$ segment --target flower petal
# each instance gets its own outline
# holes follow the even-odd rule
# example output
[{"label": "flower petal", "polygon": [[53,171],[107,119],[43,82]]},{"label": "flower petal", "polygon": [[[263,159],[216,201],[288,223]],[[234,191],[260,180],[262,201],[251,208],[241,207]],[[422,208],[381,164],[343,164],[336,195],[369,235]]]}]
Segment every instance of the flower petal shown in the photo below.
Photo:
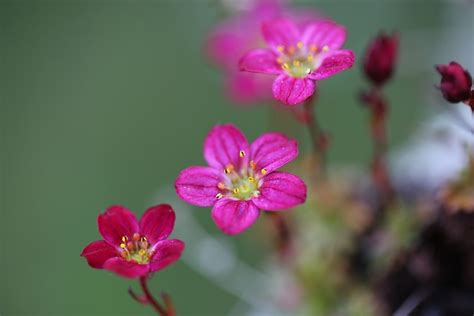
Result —
[{"label": "flower petal", "polygon": [[305,78],[296,78],[290,77],[284,74],[280,74],[274,82],[272,87],[273,95],[276,99],[282,102],[287,105],[295,105],[304,101],[314,93],[315,88],[315,84],[311,79]]},{"label": "flower petal", "polygon": [[292,46],[296,46],[300,34],[298,28],[291,20],[283,18],[279,18],[269,21],[262,23],[262,33],[265,40],[277,53],[278,51],[278,47],[281,46],[287,47]]},{"label": "flower petal", "polygon": [[293,160],[298,156],[298,146],[297,141],[287,138],[284,134],[278,133],[266,133],[257,138],[251,145],[251,158],[256,164],[258,170],[264,168],[267,172],[271,172]]},{"label": "flower petal", "polygon": [[338,49],[343,46],[346,39],[346,29],[342,26],[337,24],[332,21],[319,21],[307,25],[303,33],[302,38],[302,42],[308,47],[311,45],[315,45],[318,49],[322,49],[324,46],[328,46],[331,50],[334,49]]},{"label": "flower petal", "polygon": [[227,94],[234,102],[245,105],[258,102],[262,102],[272,100],[271,87],[275,77],[264,74],[252,73],[237,71],[226,73],[226,80]]},{"label": "flower petal", "polygon": [[281,210],[293,207],[299,204],[304,203],[306,199],[307,189],[305,184],[302,179],[292,174],[283,172],[274,172],[269,174],[263,178],[263,183],[259,190],[260,192],[259,197],[251,199],[259,209],[271,211]]},{"label": "flower petal", "polygon": [[216,195],[219,191],[217,186],[221,179],[222,172],[216,169],[208,167],[192,166],[182,171],[177,178],[175,182],[175,189],[178,196],[183,200],[193,205],[204,207],[212,206],[217,200]]},{"label": "flower petal", "polygon": [[230,200],[232,199],[223,198],[217,202],[212,210],[211,216],[216,224],[224,233],[232,235],[241,233],[252,225],[257,219],[260,213],[259,209],[250,201]]},{"label": "flower petal", "polygon": [[95,241],[91,243],[82,250],[81,256],[85,257],[89,265],[94,268],[101,269],[103,266],[104,262],[113,257],[116,257],[118,254],[117,250],[107,242],[102,240],[98,240],[100,241]]},{"label": "flower petal", "polygon": [[135,216],[131,211],[124,207],[116,205],[110,207],[102,214],[98,215],[98,227],[100,233],[106,241],[113,245],[119,245],[123,236],[126,236],[131,239],[134,233],[138,232],[139,228],[137,220]]},{"label": "flower petal", "polygon": [[324,79],[344,70],[351,68],[354,63],[355,59],[354,53],[350,50],[340,50],[338,51],[330,52],[326,55],[322,61],[321,65],[313,72],[308,77],[314,80],[319,80]]},{"label": "flower petal", "polygon": [[170,205],[164,204],[154,206],[145,211],[140,220],[140,232],[142,236],[145,236],[150,244],[153,245],[159,241],[165,239],[172,233],[175,221],[175,215],[174,211]]},{"label": "flower petal", "polygon": [[108,260],[104,263],[103,268],[113,272],[123,277],[128,278],[136,278],[144,276],[148,273],[149,269],[149,264],[139,264],[134,261],[127,261],[120,257],[116,257]]},{"label": "flower petal", "polygon": [[239,67],[241,71],[245,71],[249,72],[271,74],[278,74],[282,73],[282,68],[277,62],[277,57],[274,52],[268,49],[254,49],[245,54],[239,61]]},{"label": "flower petal", "polygon": [[154,253],[155,252],[150,263],[150,272],[155,272],[160,270],[175,262],[180,258],[183,251],[185,247],[185,243],[180,240],[174,239],[170,240],[163,240],[158,242],[153,249]]},{"label": "flower petal", "polygon": [[208,164],[212,167],[222,170],[231,163],[238,170],[243,162],[247,163],[248,158],[246,154],[242,159],[239,154],[242,150],[246,153],[248,153],[248,143],[245,137],[240,130],[231,124],[227,124],[223,125],[217,125],[210,131],[206,138],[204,145],[204,156]]}]

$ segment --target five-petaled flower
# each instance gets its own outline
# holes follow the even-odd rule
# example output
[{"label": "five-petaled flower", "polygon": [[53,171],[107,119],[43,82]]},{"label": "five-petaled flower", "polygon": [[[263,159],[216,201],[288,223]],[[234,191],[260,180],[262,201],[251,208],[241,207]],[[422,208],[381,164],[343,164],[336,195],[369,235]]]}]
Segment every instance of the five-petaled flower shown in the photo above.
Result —
[{"label": "five-petaled flower", "polygon": [[441,80],[440,88],[444,98],[449,102],[454,103],[463,102],[469,100],[471,96],[472,78],[468,71],[464,69],[461,65],[456,62],[452,61],[447,65],[437,65],[436,68],[442,77]]},{"label": "five-petaled flower", "polygon": [[173,229],[175,220],[175,214],[171,206],[164,204],[149,208],[138,222],[134,214],[123,206],[111,206],[102,214],[98,216],[98,229],[104,240],[93,241],[83,250],[81,256],[85,257],[91,267],[99,269],[107,269],[125,278],[137,278],[145,276],[149,273],[155,272],[164,268],[178,260],[185,246],[183,241],[175,239],[167,240]]},{"label": "five-petaled flower", "polygon": [[250,146],[241,131],[231,124],[215,126],[207,136],[204,145],[204,157],[210,167],[198,166],[193,166],[183,170],[177,178],[175,184],[176,192],[180,198],[191,204],[203,207],[213,206],[212,213],[212,218],[220,229],[227,234],[236,234],[240,233],[252,225],[259,218],[260,210],[275,211],[290,208],[305,202],[307,189],[305,183],[298,177],[290,173],[275,171],[279,168],[296,158],[298,154],[297,142],[279,133],[267,133],[260,136]]},{"label": "five-petaled flower", "polygon": [[300,28],[291,20],[284,18],[279,18],[263,23],[262,28],[263,37],[270,48],[255,49],[247,53],[240,59],[239,66],[242,71],[278,75],[273,84],[272,90],[274,98],[288,105],[294,105],[300,103],[310,97],[315,92],[315,81],[320,80],[352,67],[355,57],[353,51],[340,49],[346,40],[346,29],[332,21],[319,21],[311,23],[307,23],[304,27]]}]

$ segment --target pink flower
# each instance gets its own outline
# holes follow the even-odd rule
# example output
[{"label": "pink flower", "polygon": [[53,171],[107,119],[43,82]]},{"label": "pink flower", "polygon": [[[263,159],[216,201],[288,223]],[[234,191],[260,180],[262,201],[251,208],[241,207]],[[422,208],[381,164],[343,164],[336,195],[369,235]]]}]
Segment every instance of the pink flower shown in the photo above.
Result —
[{"label": "pink flower", "polygon": [[375,85],[381,86],[391,77],[398,57],[398,34],[387,35],[382,33],[371,41],[368,47],[365,55],[363,68],[366,75]]},{"label": "pink flower", "polygon": [[241,131],[231,124],[215,126],[207,136],[204,145],[204,155],[209,167],[193,166],[183,170],[177,178],[175,184],[176,192],[180,198],[191,204],[203,207],[213,206],[212,217],[218,227],[227,234],[238,234],[248,228],[256,221],[260,214],[260,210],[275,211],[290,208],[305,202],[306,198],[306,185],[300,178],[292,174],[276,171],[280,167],[295,159],[298,154],[297,142],[279,133],[267,133],[260,136],[250,146]]},{"label": "pink flower", "polygon": [[175,219],[175,214],[171,206],[163,204],[149,208],[138,222],[134,214],[123,206],[113,206],[98,216],[98,229],[104,240],[93,241],[82,251],[81,256],[85,257],[91,267],[99,269],[107,269],[125,278],[137,278],[145,276],[149,273],[161,270],[179,259],[185,246],[184,242],[176,239],[166,240],[173,230]]},{"label": "pink flower", "polygon": [[453,61],[446,65],[437,65],[436,68],[442,77],[440,86],[443,96],[448,102],[455,103],[466,101],[470,99],[471,95],[472,79],[470,73],[459,64]]},{"label": "pink flower", "polygon": [[249,52],[242,57],[239,63],[241,70],[249,72],[277,75],[272,87],[273,95],[276,99],[288,105],[294,105],[300,103],[310,97],[315,92],[315,81],[320,80],[352,67],[355,59],[353,52],[349,50],[340,50],[346,39],[346,32],[345,28],[331,21],[320,21],[308,23],[300,29],[291,19],[279,18],[262,24],[263,37],[270,48],[255,49]]},{"label": "pink flower", "polygon": [[225,81],[227,93],[235,102],[240,103],[247,104],[271,99],[271,86],[274,79],[264,74],[252,74],[241,72],[238,66],[238,61],[243,54],[251,49],[259,47],[263,47],[264,43],[261,33],[261,26],[263,22],[287,15],[292,17],[298,21],[303,22],[313,18],[318,15],[310,11],[301,12],[287,9],[283,7],[282,1],[274,0],[260,0],[255,3],[251,9],[247,12],[229,19],[218,25],[211,33],[206,44],[206,50],[209,57],[225,71]]}]

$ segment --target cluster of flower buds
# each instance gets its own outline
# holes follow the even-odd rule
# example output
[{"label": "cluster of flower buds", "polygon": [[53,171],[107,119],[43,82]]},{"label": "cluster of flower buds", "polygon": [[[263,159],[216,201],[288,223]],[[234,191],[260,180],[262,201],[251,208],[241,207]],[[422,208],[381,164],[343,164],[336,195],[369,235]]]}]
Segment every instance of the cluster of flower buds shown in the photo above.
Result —
[{"label": "cluster of flower buds", "polygon": [[474,112],[474,90],[472,90],[472,78],[469,72],[456,62],[453,61],[446,65],[437,65],[436,69],[441,76],[441,82],[439,87],[443,95],[444,99],[451,103],[456,103],[463,102],[470,106]]}]

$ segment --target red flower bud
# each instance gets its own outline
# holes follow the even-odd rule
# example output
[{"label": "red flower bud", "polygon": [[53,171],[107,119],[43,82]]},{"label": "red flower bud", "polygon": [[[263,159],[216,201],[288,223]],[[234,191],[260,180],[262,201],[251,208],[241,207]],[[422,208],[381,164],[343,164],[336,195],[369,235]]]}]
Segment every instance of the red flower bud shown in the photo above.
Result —
[{"label": "red flower bud", "polygon": [[367,48],[364,58],[364,72],[370,81],[379,86],[383,85],[392,75],[398,55],[398,34],[395,33],[388,35],[382,33],[375,37],[371,42]]},{"label": "red flower bud", "polygon": [[466,101],[470,98],[471,94],[472,79],[468,71],[467,71],[459,64],[455,62],[450,62],[449,65],[437,65],[436,70],[442,75],[441,81],[440,88],[442,92],[443,96],[448,102],[455,103]]}]

